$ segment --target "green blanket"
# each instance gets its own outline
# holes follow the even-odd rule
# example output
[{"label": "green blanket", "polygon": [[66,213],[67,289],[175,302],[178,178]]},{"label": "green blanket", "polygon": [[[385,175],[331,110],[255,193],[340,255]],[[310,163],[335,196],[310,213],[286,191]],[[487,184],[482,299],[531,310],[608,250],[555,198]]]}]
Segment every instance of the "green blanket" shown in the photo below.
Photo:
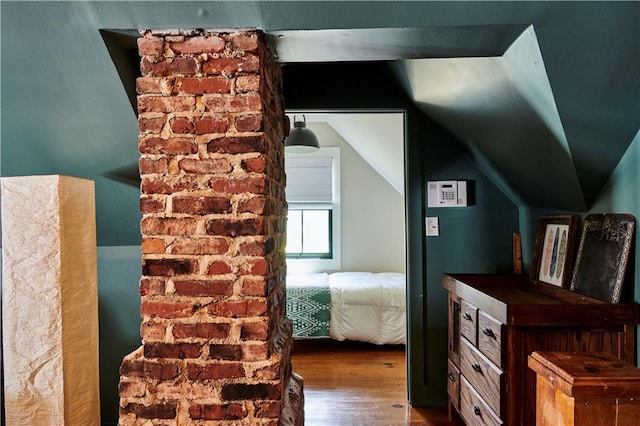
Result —
[{"label": "green blanket", "polygon": [[330,309],[330,291],[328,287],[306,287],[288,287],[286,303],[287,315],[293,322],[293,336],[297,338],[314,337],[329,337]]}]

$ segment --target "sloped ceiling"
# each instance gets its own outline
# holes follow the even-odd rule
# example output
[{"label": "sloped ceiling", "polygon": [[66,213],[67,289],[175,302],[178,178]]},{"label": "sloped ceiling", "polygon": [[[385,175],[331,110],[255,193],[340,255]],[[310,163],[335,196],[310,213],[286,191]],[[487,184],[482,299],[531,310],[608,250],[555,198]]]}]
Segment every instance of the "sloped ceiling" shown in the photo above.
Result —
[{"label": "sloped ceiling", "polygon": [[328,124],[368,163],[400,194],[404,196],[404,117],[402,113],[329,113],[319,114],[305,114],[307,122],[323,122]]},{"label": "sloped ceiling", "polygon": [[533,27],[529,26],[500,57],[424,59],[404,61],[395,67],[419,108],[441,123],[479,155],[483,155],[508,181],[516,193],[529,204],[573,211],[582,211],[586,209],[582,188],[574,164],[571,152],[557,108]]},{"label": "sloped ceiling", "polygon": [[[100,245],[139,244],[138,189],[119,180],[137,159],[137,124],[124,81],[133,78],[122,71],[127,55],[123,54],[117,69],[100,31],[131,36],[139,28],[260,28],[272,36],[280,62],[381,60],[396,61],[393,70],[407,93],[426,114],[438,121],[469,146],[479,162],[498,171],[524,203],[547,208],[579,210],[589,207],[640,128],[640,2],[416,2],[327,2],[323,1],[189,2],[107,2],[77,1],[69,2],[0,2],[1,34],[1,175],[67,174],[96,180],[98,239]],[[435,93],[444,86],[449,92]]]}]

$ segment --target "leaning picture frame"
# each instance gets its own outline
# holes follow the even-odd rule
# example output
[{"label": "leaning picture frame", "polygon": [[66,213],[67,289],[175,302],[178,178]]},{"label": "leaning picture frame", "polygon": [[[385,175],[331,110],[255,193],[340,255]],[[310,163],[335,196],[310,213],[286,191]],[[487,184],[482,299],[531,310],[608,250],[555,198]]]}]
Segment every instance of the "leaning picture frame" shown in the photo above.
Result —
[{"label": "leaning picture frame", "polygon": [[564,288],[568,288],[571,281],[574,258],[575,246],[579,217],[575,215],[546,215],[539,217],[533,256],[530,273],[530,279]]},{"label": "leaning picture frame", "polygon": [[575,266],[569,290],[612,303],[619,303],[623,298],[625,303],[633,301],[633,282],[625,282],[633,279],[626,274],[629,259],[633,254],[632,250],[635,231],[635,218],[632,214],[618,213],[589,214],[584,220],[583,227],[575,262]]}]

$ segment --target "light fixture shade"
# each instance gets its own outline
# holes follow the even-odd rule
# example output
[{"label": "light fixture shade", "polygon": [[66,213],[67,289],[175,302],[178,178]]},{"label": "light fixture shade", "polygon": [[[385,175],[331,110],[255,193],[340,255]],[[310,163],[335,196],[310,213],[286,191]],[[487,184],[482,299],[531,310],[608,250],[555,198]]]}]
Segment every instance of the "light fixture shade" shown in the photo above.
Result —
[{"label": "light fixture shade", "polygon": [[316,151],[320,148],[318,140],[315,134],[310,130],[306,128],[306,121],[298,121],[294,115],[294,127],[285,141],[285,151],[295,153],[308,153]]}]

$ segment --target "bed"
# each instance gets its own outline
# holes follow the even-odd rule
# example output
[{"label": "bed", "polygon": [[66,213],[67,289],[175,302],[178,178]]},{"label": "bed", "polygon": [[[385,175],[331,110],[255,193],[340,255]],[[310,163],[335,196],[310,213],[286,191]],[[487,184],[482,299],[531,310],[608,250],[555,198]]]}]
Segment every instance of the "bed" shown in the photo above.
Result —
[{"label": "bed", "polygon": [[376,344],[404,344],[406,325],[406,284],[405,275],[401,273],[336,272],[295,275],[287,275],[287,315],[293,321],[294,338],[329,338],[340,341],[347,340],[361,341]]}]

